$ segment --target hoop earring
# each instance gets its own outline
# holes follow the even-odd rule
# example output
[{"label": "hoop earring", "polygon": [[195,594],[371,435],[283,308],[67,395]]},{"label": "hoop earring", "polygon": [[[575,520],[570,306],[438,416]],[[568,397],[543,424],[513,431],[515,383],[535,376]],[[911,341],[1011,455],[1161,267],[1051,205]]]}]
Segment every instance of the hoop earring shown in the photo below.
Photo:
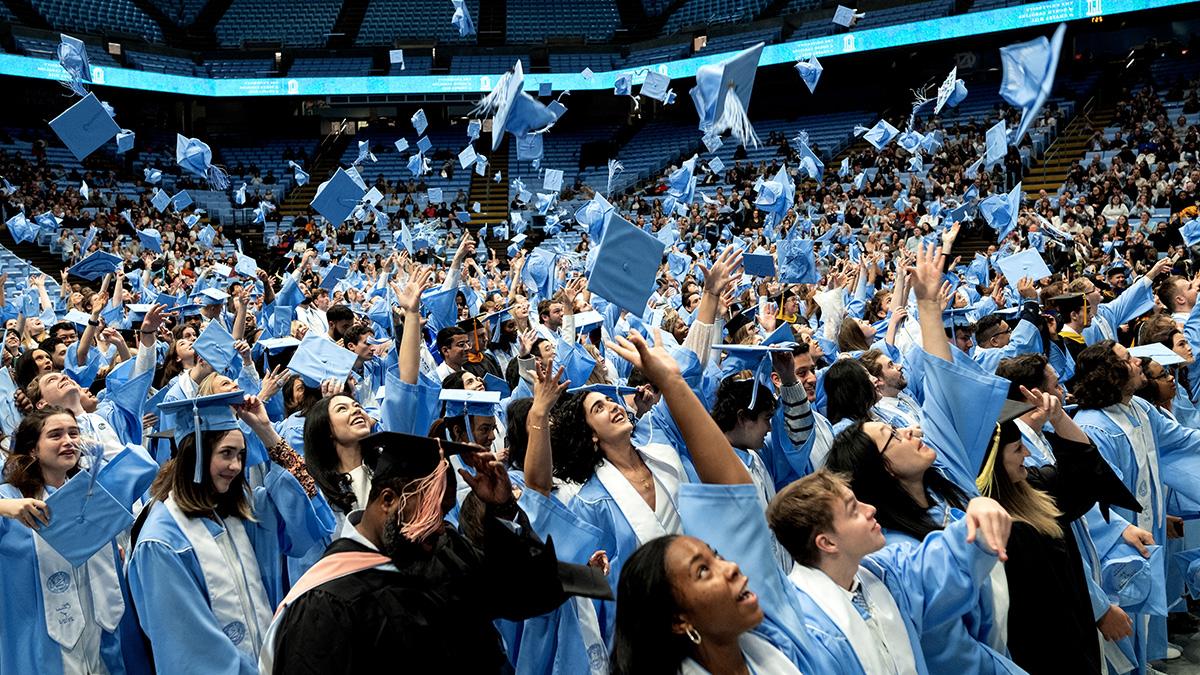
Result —
[{"label": "hoop earring", "polygon": [[696,631],[694,627],[690,626],[685,630],[686,637],[695,645],[700,645],[702,641],[702,636]]}]

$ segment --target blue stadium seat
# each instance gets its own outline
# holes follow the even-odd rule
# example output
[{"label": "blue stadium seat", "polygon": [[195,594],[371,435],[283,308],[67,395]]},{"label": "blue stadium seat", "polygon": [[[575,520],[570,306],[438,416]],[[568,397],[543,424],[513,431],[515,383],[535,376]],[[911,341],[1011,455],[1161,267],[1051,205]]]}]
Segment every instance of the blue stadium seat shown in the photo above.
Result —
[{"label": "blue stadium seat", "polygon": [[220,45],[227,47],[239,47],[246,41],[276,41],[286,46],[305,47],[323,47],[334,24],[341,6],[341,0],[292,0],[286,3],[281,3],[274,0],[234,0],[215,27]]},{"label": "blue stadium seat", "polygon": [[587,42],[604,43],[611,40],[620,23],[620,15],[614,0],[574,0],[569,3],[549,3],[538,0],[510,0],[507,4],[506,42],[513,44],[537,42],[554,37],[583,37]]},{"label": "blue stadium seat", "polygon": [[160,27],[131,0],[30,0],[30,5],[50,24],[63,31],[77,31],[96,34],[125,34],[139,37],[149,42],[162,43],[163,37]]},{"label": "blue stadium seat", "polygon": [[[453,12],[453,5],[446,0],[372,0],[368,6],[355,43],[361,46],[390,46],[399,42],[435,42],[453,44],[475,43],[475,36],[460,38],[457,31],[450,23]],[[467,0],[467,6],[476,22],[479,16],[479,0]]]}]

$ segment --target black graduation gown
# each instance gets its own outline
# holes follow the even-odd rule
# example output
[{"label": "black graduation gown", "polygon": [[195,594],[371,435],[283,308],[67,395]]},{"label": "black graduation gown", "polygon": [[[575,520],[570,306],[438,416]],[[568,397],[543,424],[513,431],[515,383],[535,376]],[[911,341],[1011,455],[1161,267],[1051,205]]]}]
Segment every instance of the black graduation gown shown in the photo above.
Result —
[{"label": "black graduation gown", "polygon": [[1032,674],[1101,673],[1103,660],[1089,596],[1082,558],[1070,525],[1099,502],[1103,510],[1110,504],[1128,507],[1137,502],[1116,476],[1093,444],[1083,444],[1047,434],[1058,464],[1028,469],[1027,481],[1030,485],[1053,496],[1062,515],[1057,519],[1064,533],[1061,539],[1044,536],[1025,523],[1013,522],[1007,549],[1009,559],[1004,565],[1009,588],[1008,645],[1013,661]]},{"label": "black graduation gown", "polygon": [[[565,601],[553,549],[538,541],[522,514],[522,534],[515,533],[493,516],[484,518],[485,541],[482,550],[448,526],[430,555],[417,554],[396,562],[399,572],[371,569],[327,582],[305,593],[289,606],[275,642],[274,673],[286,675],[348,673],[496,673],[512,671],[493,620],[501,618],[519,621],[551,611]],[[368,551],[367,547],[348,539],[337,539],[325,552]]]}]

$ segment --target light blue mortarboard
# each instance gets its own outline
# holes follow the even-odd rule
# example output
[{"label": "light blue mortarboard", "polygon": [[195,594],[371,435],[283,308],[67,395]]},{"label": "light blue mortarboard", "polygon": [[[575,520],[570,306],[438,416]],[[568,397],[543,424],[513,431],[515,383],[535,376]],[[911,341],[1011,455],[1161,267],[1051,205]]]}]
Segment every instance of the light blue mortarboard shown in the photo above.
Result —
[{"label": "light blue mortarboard", "polygon": [[193,436],[195,445],[195,463],[193,469],[193,483],[201,483],[204,471],[202,431],[228,431],[240,428],[231,406],[240,405],[245,401],[245,393],[240,390],[231,392],[161,403],[158,405],[159,412],[173,415],[175,423],[173,433],[176,443],[180,444],[189,436]]},{"label": "light blue mortarboard", "polygon": [[1103,563],[1101,576],[1103,587],[1118,598],[1118,604],[1134,612],[1162,616],[1167,614],[1167,605],[1164,580],[1165,574],[1165,547],[1158,545],[1151,545],[1146,547],[1151,552],[1149,558],[1145,558],[1131,547],[1126,546],[1130,553],[1109,558]]},{"label": "light blue mortarboard", "polygon": [[162,253],[162,237],[158,230],[151,228],[137,231],[138,237],[144,247],[156,253]]},{"label": "light blue mortarboard", "polygon": [[51,127],[76,158],[81,161],[120,132],[120,128],[94,94],[89,93],[49,123]]},{"label": "light blue mortarboard", "polygon": [[746,274],[754,276],[765,277],[771,277],[775,276],[775,269],[774,258],[769,254],[761,254],[749,253],[743,255],[743,268]]},{"label": "light blue mortarboard", "polygon": [[197,354],[212,366],[217,373],[227,374],[237,355],[234,345],[234,338],[219,321],[210,321],[194,342],[193,347]]},{"label": "light blue mortarboard", "polygon": [[472,119],[468,121],[467,130],[467,136],[470,141],[478,140],[482,126],[481,121],[477,119]]},{"label": "light blue mortarboard", "polygon": [[878,150],[882,150],[899,132],[896,128],[889,123],[886,119],[880,119],[873,127],[865,132],[863,138]]},{"label": "light blue mortarboard", "polygon": [[[46,505],[52,516],[49,524],[38,529],[37,534],[75,568],[82,565],[134,522],[131,494],[141,495],[149,487],[160,467],[140,446],[128,445],[122,451],[105,464],[78,473],[46,499]],[[49,588],[58,584],[55,578],[60,572],[48,577]]]},{"label": "light blue mortarboard", "polygon": [[423,154],[428,154],[432,148],[432,144],[427,136],[423,136],[418,139],[417,146],[418,150]]},{"label": "light blue mortarboard", "polygon": [[819,276],[816,267],[814,253],[814,242],[810,239],[789,238],[779,241],[777,245],[777,253],[779,257],[779,275],[781,283],[790,284],[814,284],[818,282]]},{"label": "light blue mortarboard", "polygon": [[665,246],[651,235],[638,228],[614,212],[606,227],[594,265],[590,271],[588,289],[638,317],[644,312],[649,298],[653,291],[658,268],[662,261]]},{"label": "light blue mortarboard", "polygon": [[796,62],[795,67],[803,81],[811,93],[815,93],[815,89],[823,71],[823,67],[814,55],[809,60]]},{"label": "light blue mortarboard", "polygon": [[1180,229],[1180,234],[1184,242],[1189,246],[1200,243],[1200,218],[1193,218],[1185,223]]},{"label": "light blue mortarboard", "polygon": [[732,129],[737,140],[744,144],[757,146],[757,137],[749,121],[747,112],[754,84],[756,71],[764,44],[760,42],[717,64],[702,65],[696,73],[696,86],[689,90],[700,118],[699,131],[718,135]]},{"label": "light blue mortarboard", "polygon": [[1049,40],[1044,36],[1028,41],[1007,46],[1000,49],[1003,72],[1000,95],[1006,101],[1023,112],[1017,128],[1010,137],[1010,144],[1019,144],[1030,126],[1036,119],[1052,88],[1067,24],[1061,23]]},{"label": "light blue mortarboard", "polygon": [[334,225],[339,225],[347,219],[358,206],[366,191],[358,185],[350,175],[343,169],[339,168],[332,178],[320,186],[310,205]]},{"label": "light blue mortarboard", "polygon": [[116,136],[117,142],[117,153],[122,154],[132,149],[135,142],[135,132],[125,129],[121,129]]},{"label": "light blue mortarboard", "polygon": [[186,190],[182,190],[171,197],[171,202],[174,209],[179,211],[188,207],[194,203],[192,198]]},{"label": "light blue mortarboard", "polygon": [[156,189],[151,199],[151,203],[158,211],[162,212],[167,208],[171,201],[170,196],[164,191],[160,189]]},{"label": "light blue mortarboard", "polygon": [[451,19],[451,23],[458,31],[460,37],[467,37],[476,34],[476,28],[471,18],[469,9],[466,5],[465,0],[452,0],[454,11]]},{"label": "light blue mortarboard", "polygon": [[313,388],[319,388],[322,382],[328,379],[335,379],[344,383],[349,377],[357,359],[354,353],[323,336],[309,333],[301,342],[288,365],[288,369],[301,376],[306,386]]},{"label": "light blue mortarboard", "polygon": [[990,170],[991,167],[1004,159],[1007,153],[1007,132],[1005,122],[1002,117],[998,122],[987,130],[986,137],[985,166]]},{"label": "light blue mortarboard", "polygon": [[423,109],[420,109],[411,116],[410,120],[417,134],[420,135],[424,134],[428,124],[426,115]]},{"label": "light blue mortarboard", "polygon": [[1023,195],[1020,182],[1006,195],[993,195],[980,202],[979,209],[983,217],[991,227],[997,231],[997,241],[1003,241],[1016,226]]},{"label": "light blue mortarboard", "polygon": [[143,170],[145,180],[147,183],[156,184],[161,181],[162,175],[161,171],[157,169],[148,167]]},{"label": "light blue mortarboard", "polygon": [[80,39],[60,33],[60,43],[57,47],[56,54],[60,64],[69,76],[68,82],[64,84],[75,94],[82,97],[87,95],[87,91],[83,84],[91,82],[91,71],[85,45]]},{"label": "light blue mortarboard", "polygon": [[[496,86],[477,106],[475,111],[481,113],[494,113],[492,129],[492,151],[496,151],[506,131],[519,139],[529,133],[547,128],[556,121],[555,115],[542,104],[523,90],[524,75],[522,62],[518,60],[510,71],[504,74]],[[520,144],[518,144],[519,159],[523,159],[520,154]]]},{"label": "light blue mortarboard", "polygon": [[92,282],[106,274],[113,273],[122,263],[122,259],[115,255],[102,251],[96,251],[77,263],[69,269],[69,273]]},{"label": "light blue mortarboard", "polygon": [[176,163],[186,171],[206,180],[214,190],[225,190],[228,186],[228,176],[223,170],[212,164],[213,155],[210,147],[198,139],[185,137],[177,133],[176,144]]},{"label": "light blue mortarboard", "polygon": [[197,238],[205,248],[212,248],[214,239],[216,235],[216,230],[210,225],[206,225],[197,233]]},{"label": "light blue mortarboard", "polygon": [[1051,272],[1045,262],[1036,249],[1030,248],[997,260],[996,266],[1006,278],[1010,284],[1014,285],[1022,278],[1027,277],[1035,281],[1050,276]]}]

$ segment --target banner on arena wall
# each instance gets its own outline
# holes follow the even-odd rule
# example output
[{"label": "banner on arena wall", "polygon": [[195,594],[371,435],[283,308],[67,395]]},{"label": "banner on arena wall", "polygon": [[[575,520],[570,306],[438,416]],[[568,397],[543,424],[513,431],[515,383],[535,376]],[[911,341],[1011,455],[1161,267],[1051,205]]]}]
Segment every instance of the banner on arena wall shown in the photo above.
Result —
[{"label": "banner on arena wall", "polygon": [[[760,58],[760,66],[797,62],[814,56],[825,59],[841,55],[1053,24],[1080,19],[1189,4],[1198,0],[1050,0],[1043,2],[875,28],[868,27],[851,32],[766,46]],[[370,95],[402,94],[485,93],[493,88],[499,75],[431,75],[271,78],[212,78],[178,75],[112,67],[92,66],[93,84],[122,88],[211,97]],[[617,71],[597,72],[589,79],[578,73],[549,73],[526,79],[525,88],[532,91],[542,82],[551,81],[554,90],[611,90],[620,75],[635,72],[633,85],[641,85],[648,67],[674,80],[693,77],[702,65],[720,63],[734,52],[724,52],[695,56],[658,64],[626,65]],[[56,61],[20,55],[0,54],[0,75],[52,80],[67,80],[67,73]]]}]

